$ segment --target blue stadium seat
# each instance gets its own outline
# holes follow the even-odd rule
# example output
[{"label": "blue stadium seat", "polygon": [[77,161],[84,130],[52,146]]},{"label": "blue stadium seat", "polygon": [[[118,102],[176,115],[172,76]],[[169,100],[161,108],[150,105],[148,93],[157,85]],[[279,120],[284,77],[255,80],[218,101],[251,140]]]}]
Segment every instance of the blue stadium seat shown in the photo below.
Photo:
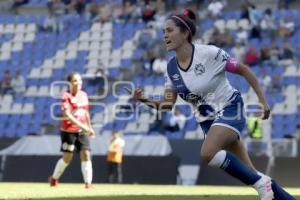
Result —
[{"label": "blue stadium seat", "polygon": [[145,76],[143,79],[143,85],[145,86],[149,86],[154,85],[154,81],[155,77],[153,76]]},{"label": "blue stadium seat", "polygon": [[115,120],[113,126],[115,131],[116,130],[120,130],[118,131],[124,130],[127,124],[127,121],[123,120]]},{"label": "blue stadium seat", "polygon": [[239,19],[241,15],[240,11],[227,11],[226,13],[225,11],[223,15],[224,19],[228,20],[229,19]]},{"label": "blue stadium seat", "polygon": [[120,70],[117,68],[111,68],[107,71],[109,71],[109,76],[112,78],[116,78],[120,76]]},{"label": "blue stadium seat", "polygon": [[104,131],[111,131],[115,128],[114,127],[112,122],[105,124],[102,129]]},{"label": "blue stadium seat", "polygon": [[206,19],[202,21],[201,26],[201,30],[205,30],[204,31],[211,29],[214,25],[214,21],[209,19]]},{"label": "blue stadium seat", "polygon": [[117,49],[121,47],[123,43],[122,39],[119,37],[114,36],[115,40],[112,41],[112,47],[113,49]]},{"label": "blue stadium seat", "polygon": [[9,120],[9,115],[5,114],[0,114],[0,121],[1,123],[0,124],[4,124],[3,125],[7,123]]},{"label": "blue stadium seat", "polygon": [[198,124],[195,119],[191,119],[187,121],[185,126],[184,129],[185,131],[189,131],[196,130],[198,128]]},{"label": "blue stadium seat", "polygon": [[293,85],[297,85],[298,79],[297,77],[293,76],[287,76],[289,77],[285,76],[282,81],[282,83],[284,86]]},{"label": "blue stadium seat", "polygon": [[20,120],[22,123],[22,125],[27,125],[32,122],[32,115],[30,114],[24,114],[20,116]]},{"label": "blue stadium seat", "polygon": [[159,76],[155,76],[154,79],[153,85],[156,86],[164,86],[165,80],[163,75]]},{"label": "blue stadium seat", "polygon": [[2,131],[6,128],[7,124],[5,120],[5,122],[3,121],[1,121],[0,126],[0,137],[6,136],[4,135],[4,131]]},{"label": "blue stadium seat", "polygon": [[284,133],[283,130],[284,132],[283,125],[281,124],[273,124],[272,129],[272,137],[275,138],[283,138]]},{"label": "blue stadium seat", "polygon": [[10,122],[14,122],[15,123],[20,121],[21,115],[19,114],[13,114],[9,116],[9,120]]},{"label": "blue stadium seat", "polygon": [[17,130],[16,123],[14,122],[10,122],[4,130],[6,137],[15,137],[16,135]]},{"label": "blue stadium seat", "polygon": [[28,134],[29,122],[28,123],[24,123],[22,120],[22,122],[19,126],[16,131],[16,135],[17,137],[21,137],[24,136]]},{"label": "blue stadium seat", "polygon": [[108,104],[112,104],[117,101],[117,98],[112,95],[110,95],[103,101]]},{"label": "blue stadium seat", "polygon": [[123,59],[122,58],[121,63],[120,67],[122,68],[129,69],[132,67],[132,63],[131,59]]},{"label": "blue stadium seat", "polygon": [[135,76],[133,79],[133,84],[137,87],[143,86],[143,77],[141,76]]}]

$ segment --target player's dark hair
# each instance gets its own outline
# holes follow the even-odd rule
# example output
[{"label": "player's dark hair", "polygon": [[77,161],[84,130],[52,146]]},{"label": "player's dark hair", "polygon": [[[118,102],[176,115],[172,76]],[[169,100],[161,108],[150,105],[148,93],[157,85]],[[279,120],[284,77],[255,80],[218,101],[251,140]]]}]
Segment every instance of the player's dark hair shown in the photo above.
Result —
[{"label": "player's dark hair", "polygon": [[180,31],[183,32],[188,32],[189,34],[188,38],[188,42],[192,43],[192,37],[195,35],[196,31],[196,27],[192,20],[185,16],[181,15],[171,15],[168,19],[173,21],[178,28],[179,26]]},{"label": "player's dark hair", "polygon": [[71,72],[67,77],[67,81],[70,82],[71,82],[74,76],[77,75],[81,75],[77,72]]}]

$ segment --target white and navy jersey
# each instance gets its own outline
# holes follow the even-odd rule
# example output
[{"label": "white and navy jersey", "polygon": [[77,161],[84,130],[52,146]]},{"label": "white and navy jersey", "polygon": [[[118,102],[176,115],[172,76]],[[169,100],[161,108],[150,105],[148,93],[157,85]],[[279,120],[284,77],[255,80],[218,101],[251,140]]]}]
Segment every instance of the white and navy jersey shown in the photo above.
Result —
[{"label": "white and navy jersey", "polygon": [[[221,110],[228,102],[230,98],[236,90],[232,87],[227,78],[225,72],[225,68],[229,55],[223,50],[214,46],[210,45],[206,45],[194,44],[193,49],[192,58],[188,68],[185,70],[180,67],[175,56],[170,60],[168,64],[168,69],[166,73],[166,78],[165,87],[174,89],[185,100],[191,103],[196,106],[200,103],[205,103],[210,105],[217,111]],[[196,102],[194,100],[193,96],[197,96]],[[189,95],[192,96],[192,102],[190,99]]]}]

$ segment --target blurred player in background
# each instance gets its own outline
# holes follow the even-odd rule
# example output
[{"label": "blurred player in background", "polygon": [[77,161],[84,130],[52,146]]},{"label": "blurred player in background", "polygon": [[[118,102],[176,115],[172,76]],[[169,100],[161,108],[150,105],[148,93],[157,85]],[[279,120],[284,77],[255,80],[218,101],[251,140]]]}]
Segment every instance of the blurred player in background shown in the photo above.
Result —
[{"label": "blurred player in background", "polygon": [[91,125],[89,113],[89,102],[87,94],[81,90],[82,86],[82,79],[80,74],[76,72],[72,72],[67,78],[70,87],[68,91],[63,94],[61,105],[62,112],[63,118],[61,122],[60,128],[61,134],[61,142],[62,140],[61,150],[63,153],[63,157],[59,159],[55,167],[54,171],[52,175],[49,179],[50,186],[57,186],[59,179],[68,165],[69,165],[73,157],[73,153],[76,149],[79,153],[80,151],[81,167],[82,173],[86,188],[90,188],[92,181],[92,166],[90,152],[90,144],[89,137],[94,137],[95,133]]},{"label": "blurred player in background", "polygon": [[108,153],[107,155],[108,175],[108,182],[113,184],[114,180],[117,180],[117,183],[122,183],[123,179],[122,167],[123,157],[123,149],[125,145],[125,142],[121,135],[118,131],[113,131],[112,133],[112,137],[109,143]]},{"label": "blurred player in background", "polygon": [[226,76],[225,71],[243,76],[253,88],[262,107],[262,119],[268,119],[270,114],[270,109],[262,91],[256,78],[246,65],[237,62],[235,58],[230,57],[228,53],[216,46],[208,45],[193,44],[192,39],[196,32],[195,24],[185,15],[172,15],[166,21],[164,29],[164,39],[168,51],[175,51],[176,55],[168,62],[164,95],[164,99],[159,101],[148,99],[143,96],[143,89],[137,88],[133,93],[133,98],[142,102],[156,109],[164,111],[172,109],[176,101],[178,94],[183,99],[193,105],[199,117],[200,126],[205,134],[205,139],[202,146],[201,153],[201,158],[211,166],[218,167],[237,179],[248,185],[252,185],[258,192],[261,200],[266,200],[281,199],[290,200],[294,199],[280,187],[269,177],[257,171],[253,165],[244,146],[240,138],[240,134],[245,126],[245,119],[243,109],[243,100],[239,91],[231,86]]}]

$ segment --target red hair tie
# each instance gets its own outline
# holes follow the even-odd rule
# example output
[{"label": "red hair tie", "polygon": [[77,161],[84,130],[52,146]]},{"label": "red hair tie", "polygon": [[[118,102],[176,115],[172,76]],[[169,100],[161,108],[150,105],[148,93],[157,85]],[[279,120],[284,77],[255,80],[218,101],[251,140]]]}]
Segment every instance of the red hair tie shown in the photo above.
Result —
[{"label": "red hair tie", "polygon": [[184,16],[188,17],[189,15],[189,11],[185,9],[182,14]]}]

